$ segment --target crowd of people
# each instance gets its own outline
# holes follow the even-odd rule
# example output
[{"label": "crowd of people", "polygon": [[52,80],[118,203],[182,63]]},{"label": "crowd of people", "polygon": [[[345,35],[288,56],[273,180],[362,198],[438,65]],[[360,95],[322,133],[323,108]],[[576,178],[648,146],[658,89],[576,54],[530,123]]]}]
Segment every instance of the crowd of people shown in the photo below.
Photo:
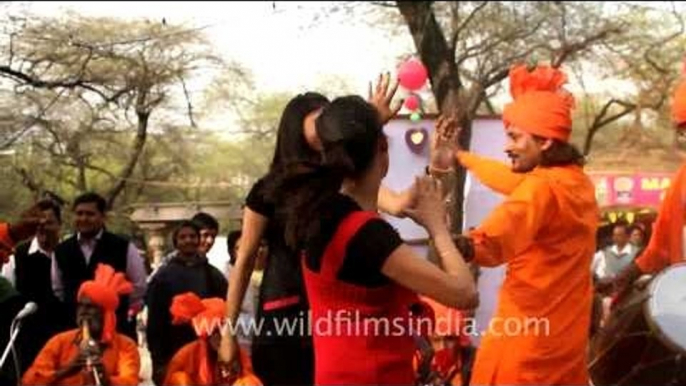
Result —
[{"label": "crowd of people", "polygon": [[[282,112],[273,159],[265,176],[257,181],[246,197],[241,230],[229,233],[227,245],[232,267],[229,275],[208,263],[207,255],[220,231],[218,220],[203,212],[179,224],[172,235],[173,250],[148,275],[143,258],[133,243],[106,230],[106,201],[96,193],[85,193],[73,201],[75,235],[60,241],[61,207],[50,200],[40,201],[16,221],[0,224],[0,256],[4,265],[0,288],[0,344],[5,344],[15,315],[31,301],[39,306],[33,315],[25,316],[16,344],[19,367],[3,366],[1,384],[50,385],[137,385],[141,382],[137,316],[145,308],[147,319],[144,339],[152,361],[152,381],[157,385],[263,384],[268,385],[432,384],[479,385],[589,385],[588,348],[598,304],[605,296],[615,300],[640,274],[656,272],[683,259],[683,166],[669,190],[647,247],[625,224],[613,227],[613,244],[596,253],[596,234],[600,217],[593,184],[583,170],[583,157],[571,143],[573,96],[563,88],[567,78],[561,70],[547,66],[514,65],[509,74],[512,102],[506,105],[503,116],[509,165],[458,148],[456,121],[447,115],[437,121],[431,149],[447,145],[454,155],[451,168],[432,163],[407,191],[395,192],[381,184],[389,168],[389,143],[382,129],[401,107],[392,103],[396,90],[386,73],[367,98],[346,95],[331,100],[313,91],[293,97]],[[471,266],[491,267],[508,265],[493,319],[524,322],[533,318],[548,320],[546,334],[502,334],[487,330],[474,357],[461,327],[465,315],[478,306],[479,296]],[[458,236],[450,231],[442,183],[461,166],[488,187],[505,198],[478,226]],[[426,229],[438,262],[420,257],[379,213],[410,218]],[[672,103],[678,129],[686,124],[686,85],[681,84]],[[369,333],[367,326],[377,320],[389,320],[404,333]],[[264,327],[253,335],[230,328],[247,318]],[[324,333],[316,327],[325,320],[339,327],[332,333]],[[278,327],[286,322],[315,328],[284,331]],[[413,323],[424,318],[432,322],[429,328],[412,329]],[[446,318],[455,321],[446,332],[434,329]]]}]

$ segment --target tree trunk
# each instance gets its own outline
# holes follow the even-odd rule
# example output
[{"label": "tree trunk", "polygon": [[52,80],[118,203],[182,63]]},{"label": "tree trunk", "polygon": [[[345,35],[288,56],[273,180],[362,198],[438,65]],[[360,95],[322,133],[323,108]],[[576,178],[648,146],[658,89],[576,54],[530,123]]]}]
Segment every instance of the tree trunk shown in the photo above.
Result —
[{"label": "tree trunk", "polygon": [[[409,28],[422,63],[427,67],[434,96],[441,114],[454,115],[462,127],[462,131],[459,140],[461,147],[468,150],[471,133],[471,119],[470,109],[466,108],[460,94],[462,86],[455,60],[454,51],[447,42],[431,8],[431,2],[397,2],[397,6],[404,18]],[[448,209],[451,214],[451,225],[452,231],[458,233],[462,230],[465,172],[464,168],[458,168]]]},{"label": "tree trunk", "polygon": [[88,188],[86,179],[86,175],[85,156],[79,153],[76,160],[77,170],[77,187],[78,191],[82,193],[86,192]]},{"label": "tree trunk", "polygon": [[137,125],[137,130],[129,160],[118,176],[114,186],[112,187],[107,195],[107,201],[109,209],[113,208],[115,201],[124,189],[128,180],[131,176],[143,151],[147,136],[147,130],[150,114],[150,110],[147,106],[147,89],[139,92],[136,105]]}]

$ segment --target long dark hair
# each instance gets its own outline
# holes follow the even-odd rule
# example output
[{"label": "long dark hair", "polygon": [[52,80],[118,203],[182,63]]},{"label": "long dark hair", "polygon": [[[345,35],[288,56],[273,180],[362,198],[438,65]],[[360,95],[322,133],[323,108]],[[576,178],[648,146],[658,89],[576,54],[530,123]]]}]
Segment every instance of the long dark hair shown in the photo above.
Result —
[{"label": "long dark hair", "polygon": [[321,94],[314,92],[308,92],[296,96],[290,100],[284,109],[278,126],[276,147],[272,161],[271,161],[269,173],[274,174],[281,172],[289,164],[306,161],[307,162],[318,162],[320,156],[319,152],[311,148],[306,141],[303,131],[303,126],[305,117],[312,112],[325,106],[329,103],[329,100]]},{"label": "long dark hair", "polygon": [[[540,165],[547,167],[562,166],[573,165],[584,166],[586,160],[582,153],[572,144],[555,139],[554,138],[552,145],[547,149],[542,152],[541,157]],[[544,141],[545,139],[538,136],[534,136],[537,141]]]},{"label": "long dark hair", "polygon": [[324,207],[338,193],[345,178],[358,176],[369,168],[378,149],[379,141],[383,139],[382,125],[375,108],[358,96],[344,96],[336,99],[326,106],[316,121],[317,133],[322,143],[323,151],[319,160],[290,163],[272,191],[278,193],[278,214],[285,223],[285,239],[290,248],[300,249],[303,244],[318,234],[323,219]]}]

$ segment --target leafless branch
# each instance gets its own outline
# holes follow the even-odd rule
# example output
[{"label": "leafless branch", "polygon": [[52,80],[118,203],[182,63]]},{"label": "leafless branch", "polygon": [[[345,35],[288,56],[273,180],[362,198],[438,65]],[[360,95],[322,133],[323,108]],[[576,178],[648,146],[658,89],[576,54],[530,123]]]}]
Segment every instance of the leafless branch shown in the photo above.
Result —
[{"label": "leafless branch", "polygon": [[672,34],[665,37],[654,44],[651,44],[644,53],[643,57],[646,62],[657,71],[664,75],[668,75],[670,73],[669,68],[660,65],[652,58],[654,51],[664,49],[666,44],[684,35],[686,28],[683,18],[676,9],[674,4],[672,1],[672,13],[676,20],[679,26],[679,30]]},{"label": "leafless branch", "polygon": [[138,123],[136,135],[132,148],[132,151],[126,164],[117,177],[118,181],[112,186],[107,195],[108,207],[112,207],[116,199],[126,186],[127,179],[131,176],[143,150],[146,140],[150,111],[145,109],[147,94],[145,90],[140,90],[137,99],[136,113],[138,117]]},{"label": "leafless branch", "polygon": [[589,36],[578,42],[564,45],[560,48],[559,53],[553,60],[551,64],[554,67],[559,67],[571,56],[591,46],[597,42],[603,41],[611,35],[621,32],[621,29],[614,27],[604,29],[595,34]]},{"label": "leafless branch", "polygon": [[387,1],[370,1],[369,3],[372,5],[387,8],[396,8],[395,2]]},{"label": "leafless branch", "polygon": [[484,1],[477,4],[474,8],[461,23],[454,28],[450,43],[450,49],[454,52],[456,48],[457,42],[459,39],[460,35],[474,18],[484,7],[488,5],[488,1]]},{"label": "leafless branch", "polygon": [[[598,130],[607,125],[618,120],[623,117],[633,112],[637,108],[636,104],[616,99],[611,99],[604,105],[596,116],[588,129],[584,143],[583,152],[584,156],[590,154],[593,139]],[[618,105],[624,108],[619,112],[608,116],[608,114],[613,105]]]},{"label": "leafless branch", "polygon": [[11,33],[9,37],[9,51],[8,66],[11,67],[13,63],[14,55],[14,41],[15,33]]},{"label": "leafless branch", "polygon": [[51,100],[45,107],[40,110],[36,117],[35,117],[28,122],[12,136],[0,144],[0,150],[6,149],[10,147],[20,139],[37,123],[43,118],[45,114],[58,100],[61,96],[64,90],[60,90]]},{"label": "leafless branch", "polygon": [[[508,31],[508,33],[503,33],[488,39],[485,39],[479,44],[469,47],[463,51],[463,54],[456,58],[456,62],[457,66],[461,66],[468,59],[481,56],[489,52],[493,53],[496,47],[504,43],[511,42],[518,40],[522,40],[534,35],[543,25],[545,21],[544,19],[540,19],[530,28],[523,28],[519,31]],[[506,60],[502,61],[507,67],[511,64]],[[534,52],[531,49],[526,52]],[[517,57],[522,56],[517,53]]]},{"label": "leafless branch", "polygon": [[21,177],[23,185],[27,187],[30,190],[35,193],[39,193],[42,189],[41,184],[34,179],[31,175],[25,168],[14,166],[13,168],[17,174]]},{"label": "leafless branch", "polygon": [[184,80],[183,76],[179,76],[179,79],[181,83],[183,89],[187,104],[187,107],[188,115],[191,127],[196,128],[197,126],[194,120],[193,113],[193,107],[191,103],[191,99]]}]

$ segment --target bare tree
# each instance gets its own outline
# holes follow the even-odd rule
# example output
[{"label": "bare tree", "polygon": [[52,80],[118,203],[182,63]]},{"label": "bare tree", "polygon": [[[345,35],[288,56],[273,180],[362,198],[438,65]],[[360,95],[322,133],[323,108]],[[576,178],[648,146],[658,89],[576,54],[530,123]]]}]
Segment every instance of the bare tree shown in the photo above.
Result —
[{"label": "bare tree", "polygon": [[[147,141],[153,112],[165,107],[173,107],[178,94],[183,96],[190,124],[195,125],[193,108],[186,82],[197,70],[223,64],[211,53],[200,29],[146,21],[123,21],[106,18],[89,18],[70,15],[65,18],[33,18],[13,34],[2,51],[0,74],[6,89],[23,101],[31,100],[6,121],[10,125],[0,149],[13,146],[31,132],[42,138],[33,144],[63,165],[72,167],[77,171],[70,181],[76,191],[89,189],[88,179],[92,172],[107,176],[109,181],[106,197],[112,207],[136,168]],[[112,165],[100,166],[91,139],[108,140],[112,146],[115,136],[119,141],[128,137],[128,144],[118,143],[115,148],[124,161],[113,171]],[[31,172],[24,168],[24,175]]]}]

